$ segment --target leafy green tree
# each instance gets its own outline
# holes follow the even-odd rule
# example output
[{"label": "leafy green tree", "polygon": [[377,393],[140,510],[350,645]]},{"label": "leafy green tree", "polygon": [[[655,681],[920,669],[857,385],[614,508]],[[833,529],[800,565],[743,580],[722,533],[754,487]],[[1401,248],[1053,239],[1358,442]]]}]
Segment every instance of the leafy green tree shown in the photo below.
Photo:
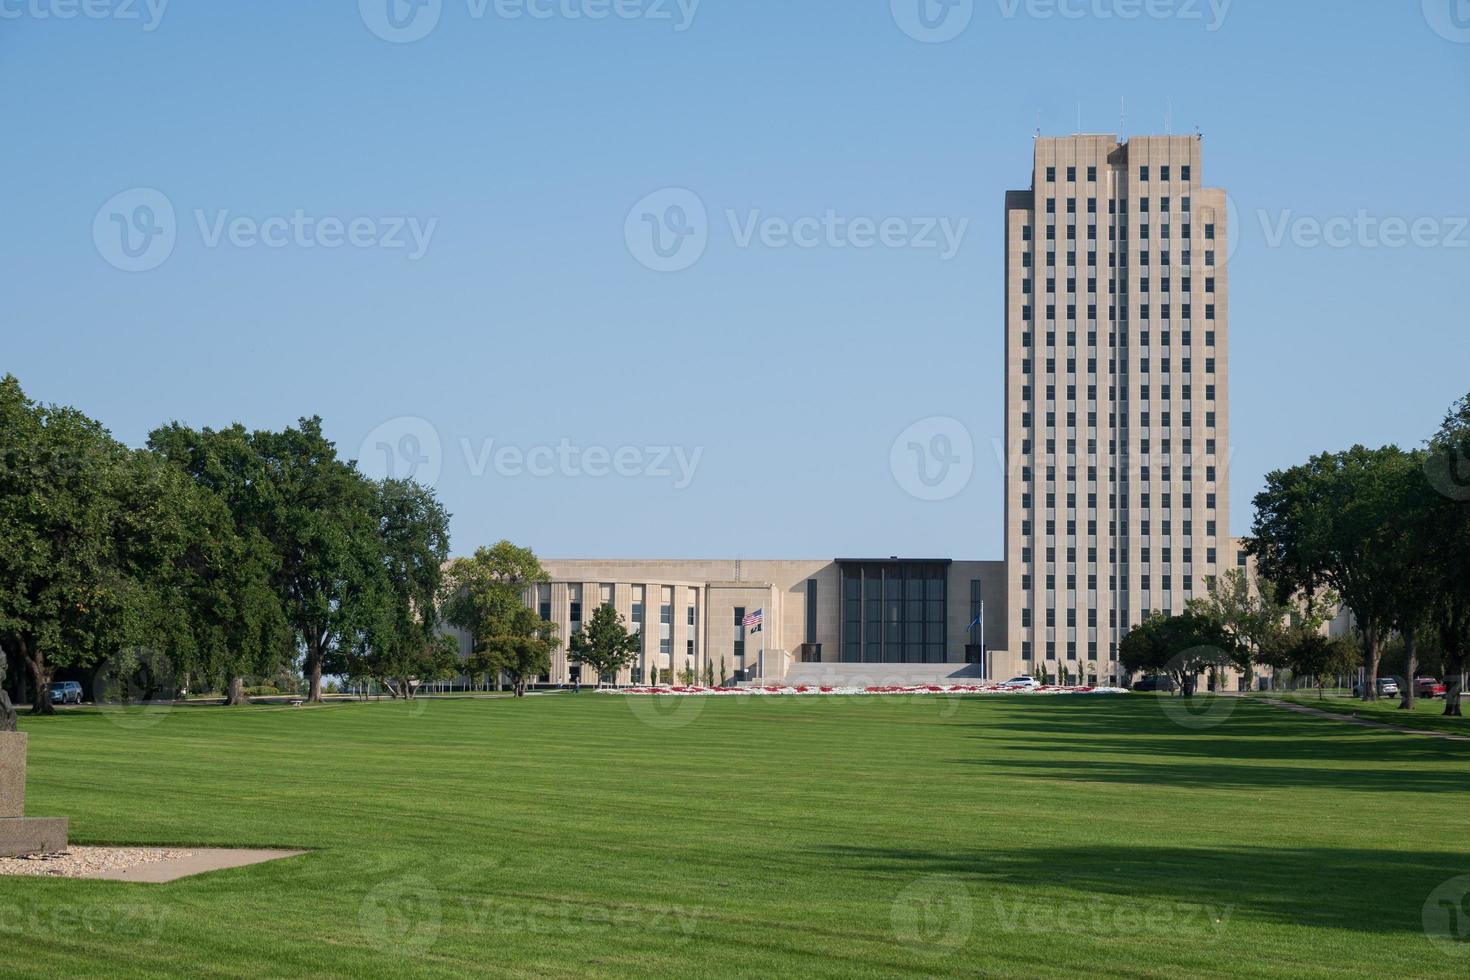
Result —
[{"label": "leafy green tree", "polygon": [[1447,693],[1444,715],[1462,717],[1461,678],[1470,662],[1470,396],[1454,405],[1428,445],[1425,458],[1425,474],[1437,497],[1423,528],[1421,561],[1431,570],[1432,585],[1431,618],[1441,646]]},{"label": "leafy green tree", "polygon": [[1233,569],[1211,582],[1206,596],[1191,600],[1186,607],[1199,614],[1213,619],[1225,629],[1232,641],[1227,651],[1232,666],[1245,678],[1250,679],[1263,650],[1283,631],[1291,610],[1283,604],[1276,601],[1274,586],[1268,581],[1259,581],[1253,586],[1245,569]]},{"label": "leafy green tree", "polygon": [[1256,556],[1261,576],[1274,584],[1279,597],[1301,599],[1311,614],[1324,587],[1330,587],[1353,614],[1363,637],[1369,679],[1364,689],[1365,700],[1377,699],[1376,682],[1383,640],[1397,624],[1404,577],[1403,521],[1412,510],[1405,497],[1410,475],[1422,465],[1415,456],[1392,446],[1374,450],[1359,446],[1345,452],[1315,456],[1305,465],[1267,475],[1267,488],[1255,498],[1256,514],[1249,551]]},{"label": "leafy green tree", "polygon": [[1125,636],[1119,647],[1119,662],[1128,673],[1141,672],[1166,675],[1174,679],[1185,698],[1195,694],[1198,676],[1206,670],[1224,666],[1230,662],[1229,649],[1234,642],[1232,636],[1214,617],[1189,610],[1178,616],[1169,616],[1159,612],[1153,613]]},{"label": "leafy green tree", "polygon": [[597,675],[599,687],[606,676],[613,675],[633,662],[641,646],[641,640],[637,633],[627,631],[622,617],[611,604],[602,604],[594,613],[590,622],[571,637],[569,648],[570,657],[573,662],[592,668]]},{"label": "leafy green tree", "polygon": [[509,676],[519,697],[524,696],[527,681],[550,670],[550,656],[556,642],[556,628],[527,606],[528,590],[550,580],[533,551],[502,540],[493,546],[479,548],[472,557],[451,562],[443,584],[442,614],[445,621],[471,635],[471,669],[489,674]]},{"label": "leafy green tree", "polygon": [[1293,628],[1283,637],[1280,655],[1284,665],[1290,668],[1295,676],[1316,679],[1319,689],[1319,701],[1323,696],[1324,678],[1349,673],[1358,668],[1362,660],[1362,652],[1355,644],[1343,638],[1329,638],[1318,630],[1303,628]]},{"label": "leafy green tree", "polygon": [[174,422],[151,432],[148,447],[182,469],[213,502],[195,519],[205,539],[197,544],[181,571],[198,619],[199,657],[194,667],[203,675],[223,681],[227,705],[246,704],[245,676],[268,677],[294,655],[293,637],[275,581],[281,566],[280,557],[259,526],[272,500],[270,476],[246,429],[238,424],[223,430],[195,430]]},{"label": "leafy green tree", "polygon": [[321,702],[323,666],[350,653],[373,626],[380,607],[382,581],[374,486],[349,463],[337,457],[335,445],[323,436],[320,418],[301,418],[298,427],[278,432],[255,432],[250,439],[270,480],[259,516],[260,526],[281,560],[276,576],[276,591],[303,657],[309,701]]},{"label": "leafy green tree", "polygon": [[344,665],[345,672],[374,677],[397,696],[413,699],[417,682],[454,676],[459,669],[458,642],[441,632],[437,605],[443,580],[443,568],[449,552],[449,517],[431,489],[410,481],[389,479],[374,485],[373,516],[376,528],[378,577],[362,594],[363,628],[347,659],[361,659],[361,665]]},{"label": "leafy green tree", "polygon": [[130,452],[110,437],[100,424],[71,407],[39,404],[27,398],[13,375],[0,380],[0,645],[27,669],[34,686],[33,714],[53,713],[48,686],[57,667],[89,667],[103,657],[142,639],[147,618],[138,583],[129,579],[115,529],[123,519],[120,502]]}]

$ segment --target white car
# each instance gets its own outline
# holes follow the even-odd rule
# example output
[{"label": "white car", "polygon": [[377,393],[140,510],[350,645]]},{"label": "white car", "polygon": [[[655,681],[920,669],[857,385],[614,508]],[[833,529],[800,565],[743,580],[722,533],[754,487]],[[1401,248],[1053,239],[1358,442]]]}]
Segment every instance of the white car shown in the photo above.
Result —
[{"label": "white car", "polygon": [[1021,676],[1010,679],[999,686],[1005,688],[1019,690],[1029,690],[1036,689],[1042,686],[1037,680],[1029,676]]}]

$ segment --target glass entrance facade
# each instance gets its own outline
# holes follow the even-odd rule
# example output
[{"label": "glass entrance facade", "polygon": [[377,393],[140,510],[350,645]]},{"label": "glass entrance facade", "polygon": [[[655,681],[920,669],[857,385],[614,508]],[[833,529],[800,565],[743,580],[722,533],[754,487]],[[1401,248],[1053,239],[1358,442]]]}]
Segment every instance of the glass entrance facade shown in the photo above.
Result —
[{"label": "glass entrance facade", "polygon": [[946,661],[947,636],[946,631],[948,562],[890,561],[839,561],[842,582],[841,661],[847,663],[941,663]]}]

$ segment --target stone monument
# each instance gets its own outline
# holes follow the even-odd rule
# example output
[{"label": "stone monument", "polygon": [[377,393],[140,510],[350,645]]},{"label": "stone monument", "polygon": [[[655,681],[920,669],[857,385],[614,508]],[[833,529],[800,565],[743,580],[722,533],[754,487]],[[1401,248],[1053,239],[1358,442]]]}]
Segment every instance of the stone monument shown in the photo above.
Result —
[{"label": "stone monument", "polygon": [[5,657],[0,653],[0,857],[11,857],[42,853],[53,853],[67,850],[68,818],[28,818],[24,816],[27,735],[17,730],[16,711],[3,687],[6,670]]}]

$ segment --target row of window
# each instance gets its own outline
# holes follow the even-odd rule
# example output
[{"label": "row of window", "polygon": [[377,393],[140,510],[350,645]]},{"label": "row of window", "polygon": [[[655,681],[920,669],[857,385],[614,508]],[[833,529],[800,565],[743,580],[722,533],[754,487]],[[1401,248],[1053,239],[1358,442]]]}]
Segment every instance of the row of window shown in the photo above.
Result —
[{"label": "row of window", "polygon": [[[1142,197],[1135,199],[1138,204],[1137,214],[1144,215],[1155,213],[1162,214],[1171,214],[1173,198],[1166,196],[1158,198],[1159,205],[1158,212],[1152,211],[1152,198]],[[1064,200],[1066,215],[1078,215],[1079,198],[1069,197]],[[1110,216],[1127,218],[1127,211],[1119,212],[1118,199],[1108,199],[1108,212]],[[1057,197],[1047,197],[1044,212],[1048,215],[1057,215]],[[1180,213],[1192,214],[1192,198],[1188,196],[1180,197]],[[1086,214],[1098,215],[1098,199],[1090,196],[1086,201]],[[1213,237],[1213,224],[1210,224],[1208,237]]]},{"label": "row of window", "polygon": [[[1124,508],[1129,506],[1130,494],[1126,489],[1109,496],[1109,510],[1117,510],[1120,498]],[[1021,494],[1021,511],[1029,513],[1032,509],[1034,496],[1028,491]],[[1181,494],[1181,510],[1193,510],[1193,492],[1186,491]],[[1056,510],[1057,493],[1049,491],[1044,494],[1045,510]],[[1070,492],[1065,495],[1066,505],[1064,510],[1077,510],[1078,493]],[[1152,508],[1152,492],[1145,491],[1140,494],[1140,507],[1146,511]],[[1207,510],[1217,510],[1217,493],[1209,492],[1205,494]],[[1162,509],[1172,511],[1173,493],[1161,494]],[[1098,495],[1094,493],[1087,494],[1088,510],[1097,510]],[[1023,556],[1023,561],[1030,561],[1029,557]],[[1048,556],[1048,561],[1054,560]],[[1075,557],[1068,560],[1075,561]]]},{"label": "row of window", "polygon": [[[1165,182],[1171,181],[1173,174],[1173,165],[1160,165],[1159,170],[1159,180]],[[1192,165],[1179,165],[1179,180],[1189,183],[1192,179]],[[1136,172],[1139,182],[1150,182],[1150,166],[1144,165],[1138,168]],[[1096,183],[1099,169],[1094,164],[1086,167],[1086,181]],[[1077,182],[1078,166],[1067,166],[1065,170],[1067,183]],[[1056,183],[1058,167],[1048,166],[1045,170],[1047,183]]]}]

